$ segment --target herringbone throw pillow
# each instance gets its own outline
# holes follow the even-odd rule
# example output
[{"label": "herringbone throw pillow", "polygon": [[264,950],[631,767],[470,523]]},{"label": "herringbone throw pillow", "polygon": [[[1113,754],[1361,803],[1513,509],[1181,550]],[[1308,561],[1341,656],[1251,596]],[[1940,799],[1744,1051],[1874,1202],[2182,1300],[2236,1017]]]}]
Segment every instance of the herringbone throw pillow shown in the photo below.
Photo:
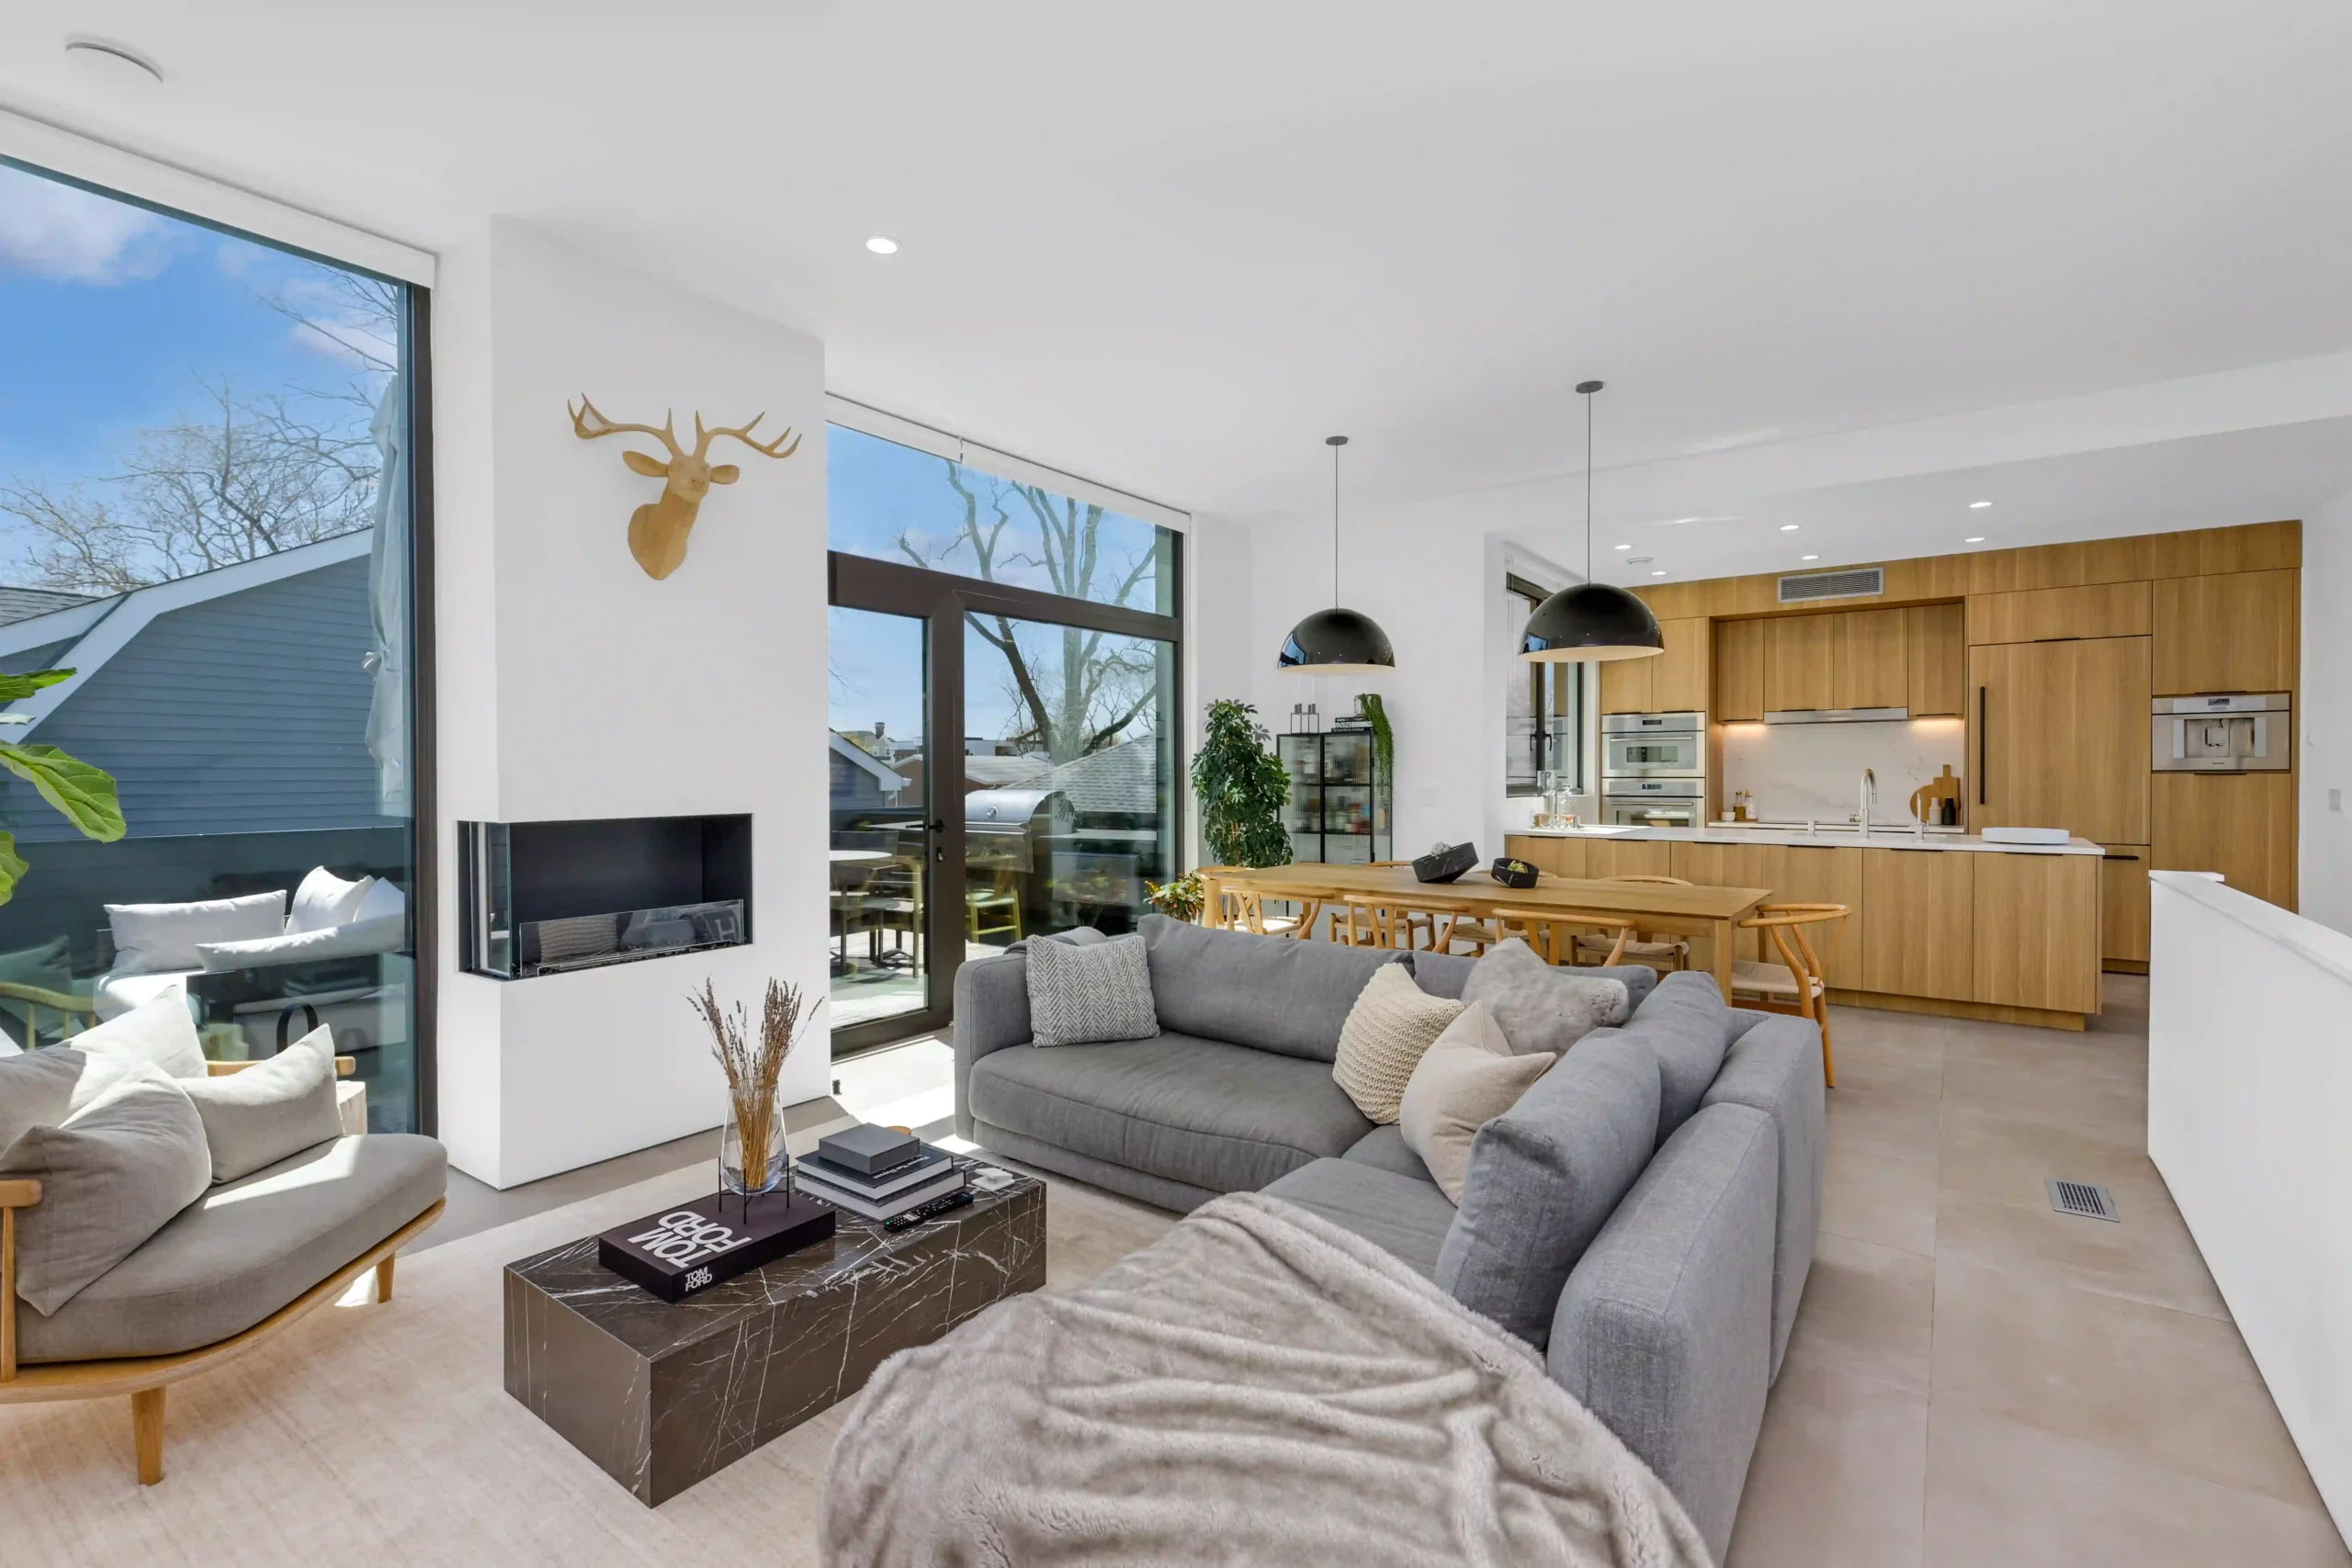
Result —
[{"label": "herringbone throw pillow", "polygon": [[1396,1123],[1405,1089],[1424,1053],[1463,1010],[1461,1002],[1423,993],[1405,965],[1390,962],[1374,970],[1344,1021],[1333,1066],[1333,1078],[1364,1115],[1377,1124]]},{"label": "herringbone throw pillow", "polygon": [[1045,938],[1027,943],[1027,987],[1030,1003],[1033,1044],[1046,1047],[1153,1037],[1159,1034],[1144,936],[1135,933],[1082,947]]}]

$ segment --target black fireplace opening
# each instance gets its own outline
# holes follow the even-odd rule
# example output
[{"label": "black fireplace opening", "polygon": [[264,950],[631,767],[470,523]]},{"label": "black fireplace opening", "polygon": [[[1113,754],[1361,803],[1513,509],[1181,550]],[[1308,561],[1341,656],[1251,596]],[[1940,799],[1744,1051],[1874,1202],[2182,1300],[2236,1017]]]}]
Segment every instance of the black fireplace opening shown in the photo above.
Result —
[{"label": "black fireplace opening", "polygon": [[461,966],[469,972],[506,979],[527,978],[747,943],[752,940],[752,817],[745,815],[458,823]]}]

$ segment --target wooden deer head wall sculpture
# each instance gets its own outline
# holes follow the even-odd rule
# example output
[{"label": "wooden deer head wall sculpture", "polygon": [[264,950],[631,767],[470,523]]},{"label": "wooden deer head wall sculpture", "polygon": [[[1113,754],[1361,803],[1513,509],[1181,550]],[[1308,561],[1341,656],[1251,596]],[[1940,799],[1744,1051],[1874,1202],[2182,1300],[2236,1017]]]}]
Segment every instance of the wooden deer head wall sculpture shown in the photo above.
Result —
[{"label": "wooden deer head wall sculpture", "polygon": [[706,457],[713,437],[729,435],[758,452],[778,459],[792,457],[800,444],[789,427],[764,446],[750,435],[763,416],[763,412],[741,427],[704,428],[698,412],[695,417],[695,442],[691,454],[681,447],[667,412],[663,426],[610,422],[582,395],[579,411],[567,406],[579,438],[591,440],[614,434],[642,434],[661,440],[670,454],[667,461],[630,449],[621,452],[625,464],[636,473],[666,480],[659,500],[634,509],[628,531],[628,547],[637,562],[652,579],[666,579],[683,563],[699,507],[713,484],[732,484],[741,475],[733,464],[712,465]]}]

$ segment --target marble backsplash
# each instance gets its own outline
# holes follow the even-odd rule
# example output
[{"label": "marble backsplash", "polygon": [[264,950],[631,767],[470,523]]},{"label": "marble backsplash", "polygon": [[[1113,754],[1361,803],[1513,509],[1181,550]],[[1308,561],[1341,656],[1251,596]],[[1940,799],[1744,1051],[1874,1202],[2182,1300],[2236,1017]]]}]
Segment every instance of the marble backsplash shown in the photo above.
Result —
[{"label": "marble backsplash", "polygon": [[1962,719],[1944,718],[1866,723],[1797,725],[1732,724],[1724,727],[1722,801],[1727,814],[1737,790],[1750,793],[1755,816],[1766,821],[1850,821],[1857,808],[1860,777],[1864,767],[1875,771],[1878,791],[1873,822],[1910,823],[1910,796],[1946,770],[1966,778],[1966,728]]}]

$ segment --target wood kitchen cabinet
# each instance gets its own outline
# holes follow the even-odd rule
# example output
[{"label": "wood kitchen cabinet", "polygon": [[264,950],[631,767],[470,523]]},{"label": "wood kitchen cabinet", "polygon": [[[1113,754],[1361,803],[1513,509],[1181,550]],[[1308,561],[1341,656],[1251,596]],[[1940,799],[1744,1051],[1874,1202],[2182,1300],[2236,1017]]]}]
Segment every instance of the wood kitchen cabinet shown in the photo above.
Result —
[{"label": "wood kitchen cabinet", "polygon": [[2153,869],[2220,872],[2227,885],[2289,909],[2296,908],[2296,784],[2292,773],[2233,774],[2163,773],[2153,775]]},{"label": "wood kitchen cabinet", "polygon": [[1976,853],[1947,857],[1974,861],[1973,888],[1972,1001],[2089,1014],[2099,1010],[2101,862],[2089,856],[2018,853]]},{"label": "wood kitchen cabinet", "polygon": [[1852,612],[1821,617],[1831,624],[1830,706],[1836,708],[1894,707],[1907,704],[1906,660],[1906,628],[1904,611],[1899,608]]},{"label": "wood kitchen cabinet", "polygon": [[2106,637],[2147,636],[2152,632],[2151,585],[2145,581],[2124,581],[1971,595],[1966,604],[1967,640],[1971,645]]},{"label": "wood kitchen cabinet", "polygon": [[1963,713],[1966,681],[1966,643],[1963,605],[1955,603],[1913,606],[1905,610],[1906,705],[1912,717],[1959,716]]},{"label": "wood kitchen cabinet", "polygon": [[2167,695],[2210,693],[2290,691],[2298,678],[2299,571],[2280,570],[2165,579],[2154,583],[2154,693]]},{"label": "wood kitchen cabinet", "polygon": [[1657,656],[1604,661],[1600,666],[1601,710],[1609,714],[1699,711],[1707,708],[1712,663],[1707,616],[1661,620],[1663,651]]},{"label": "wood kitchen cabinet", "polygon": [[1717,722],[1759,722],[1764,711],[1764,647],[1767,620],[1731,620],[1716,622],[1713,627],[1715,682],[1710,715]]},{"label": "wood kitchen cabinet", "polygon": [[1663,841],[1600,839],[1570,839],[1536,835],[1507,835],[1505,853],[1526,860],[1545,874],[1568,879],[1600,878],[1631,874],[1668,875],[1670,844]]},{"label": "wood kitchen cabinet", "polygon": [[1834,707],[1832,671],[1838,641],[1836,616],[1827,614],[1781,616],[1764,621],[1763,706],[1768,712]]},{"label": "wood kitchen cabinet", "polygon": [[2129,965],[2143,971],[2149,959],[2151,928],[2150,846],[2105,843],[2101,872],[2100,958],[2104,964]]},{"label": "wood kitchen cabinet", "polygon": [[[1671,844],[1670,874],[1702,886],[1762,886],[1771,889],[1770,902],[1838,903],[1852,911],[1833,935],[1825,927],[1807,927],[1807,934],[1826,959],[1827,984],[1834,989],[1863,989],[1860,919],[1863,905],[1863,851],[1856,848],[1772,845],[1727,845],[1678,841]],[[1735,957],[1781,962],[1768,937],[1755,931],[1739,931]],[[1693,965],[1706,967],[1703,942],[1694,941]]]},{"label": "wood kitchen cabinet", "polygon": [[1973,1000],[1975,987],[1975,862],[2008,856],[1937,850],[1863,849],[1861,956],[1863,990],[1894,995],[1958,1000]]},{"label": "wood kitchen cabinet", "polygon": [[2099,842],[2149,842],[2150,638],[2137,637],[1980,646],[1969,649],[1969,754],[1975,776],[1969,794],[1971,827],[2018,826],[2061,828]]}]

